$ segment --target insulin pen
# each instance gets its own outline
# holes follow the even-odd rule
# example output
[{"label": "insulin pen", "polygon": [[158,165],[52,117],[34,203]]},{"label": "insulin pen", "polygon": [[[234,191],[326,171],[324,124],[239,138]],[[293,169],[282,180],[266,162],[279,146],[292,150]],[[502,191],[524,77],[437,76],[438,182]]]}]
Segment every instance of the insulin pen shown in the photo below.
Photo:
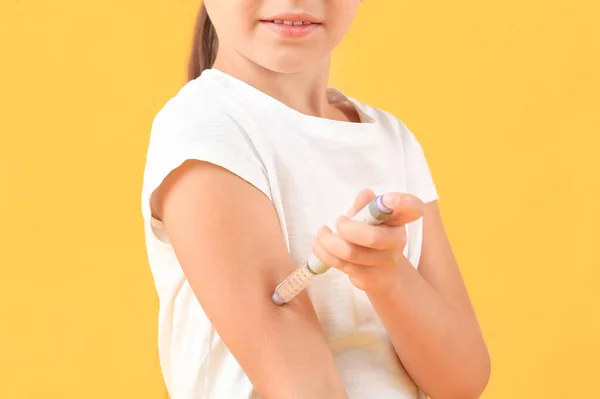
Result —
[{"label": "insulin pen", "polygon": [[[277,286],[272,296],[272,301],[277,305],[282,305],[290,301],[308,286],[309,281],[315,276],[326,273],[330,267],[326,265],[312,253],[308,260],[306,261]],[[393,211],[385,206],[383,202],[383,194],[373,200],[356,214],[352,219],[370,225],[379,225],[389,219]]]}]

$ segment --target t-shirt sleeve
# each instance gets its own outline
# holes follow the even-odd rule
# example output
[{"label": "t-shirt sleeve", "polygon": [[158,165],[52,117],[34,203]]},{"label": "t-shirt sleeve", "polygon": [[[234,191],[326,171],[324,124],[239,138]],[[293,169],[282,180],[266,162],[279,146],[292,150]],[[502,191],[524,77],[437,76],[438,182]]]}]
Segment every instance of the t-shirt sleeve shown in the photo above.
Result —
[{"label": "t-shirt sleeve", "polygon": [[151,219],[150,198],[152,194],[160,185],[167,175],[187,160],[199,160],[215,164],[228,170],[250,183],[271,199],[270,189],[266,171],[258,153],[251,140],[239,121],[229,111],[221,110],[214,106],[196,107],[192,109],[177,109],[176,105],[168,104],[155,117],[152,127],[146,160],[142,193],[142,213],[146,219]]},{"label": "t-shirt sleeve", "polygon": [[409,193],[419,198],[425,203],[429,203],[438,199],[438,195],[435,183],[432,176],[424,151],[420,143],[413,133],[402,123],[402,138],[403,144],[407,186]]}]

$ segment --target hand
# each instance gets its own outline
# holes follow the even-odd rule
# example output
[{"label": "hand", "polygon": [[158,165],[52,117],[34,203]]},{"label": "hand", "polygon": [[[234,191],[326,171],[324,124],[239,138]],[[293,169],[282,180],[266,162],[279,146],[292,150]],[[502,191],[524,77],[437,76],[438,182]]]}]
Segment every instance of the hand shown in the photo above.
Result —
[{"label": "hand", "polygon": [[385,289],[398,277],[398,273],[403,263],[409,263],[403,254],[407,239],[405,225],[422,217],[424,203],[413,195],[398,193],[387,193],[384,198],[384,204],[394,212],[391,218],[383,224],[378,226],[373,226],[350,220],[354,215],[376,197],[373,191],[368,189],[360,191],[353,206],[345,216],[341,216],[336,222],[337,235],[333,233],[327,226],[322,226],[312,244],[312,250],[316,257],[329,266],[337,269],[348,275],[353,285],[367,292],[374,289]]}]

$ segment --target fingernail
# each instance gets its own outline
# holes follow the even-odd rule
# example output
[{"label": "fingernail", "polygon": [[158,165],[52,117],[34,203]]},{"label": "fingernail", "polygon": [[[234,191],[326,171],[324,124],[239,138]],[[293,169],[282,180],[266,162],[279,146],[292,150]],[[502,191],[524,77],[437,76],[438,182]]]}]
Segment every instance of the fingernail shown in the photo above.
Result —
[{"label": "fingernail", "polygon": [[324,226],[322,226],[318,229],[317,233],[317,237],[318,237],[322,234],[324,230]]},{"label": "fingernail", "polygon": [[384,206],[385,206],[390,209],[394,209],[395,208],[400,204],[402,200],[399,195],[398,195],[394,193],[389,193],[385,194],[383,198],[382,198]]},{"label": "fingernail", "polygon": [[343,216],[340,216],[336,219],[335,223],[336,227],[344,218]]}]

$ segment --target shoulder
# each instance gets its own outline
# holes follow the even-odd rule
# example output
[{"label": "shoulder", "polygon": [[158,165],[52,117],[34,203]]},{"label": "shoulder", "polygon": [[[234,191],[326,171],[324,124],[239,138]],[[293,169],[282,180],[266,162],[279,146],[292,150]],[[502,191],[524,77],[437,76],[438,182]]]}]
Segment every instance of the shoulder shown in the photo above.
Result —
[{"label": "shoulder", "polygon": [[146,154],[143,193],[143,210],[149,215],[148,203],[152,194],[169,174],[188,160],[197,160],[216,165],[228,170],[255,185],[263,192],[268,193],[269,189],[265,176],[264,166],[245,128],[245,114],[229,100],[230,94],[212,81],[201,77],[185,84],[173,97],[168,100],[155,116],[152,125]]},{"label": "shoulder", "polygon": [[232,93],[209,76],[202,76],[185,84],[174,96],[167,100],[155,116],[150,131],[147,150],[147,163],[164,162],[164,157],[186,154],[197,157],[200,153],[207,154],[242,152],[246,156],[254,156],[255,150],[250,130],[253,125],[248,120],[246,113],[231,99]]},{"label": "shoulder", "polygon": [[161,107],[155,116],[152,125],[152,137],[167,133],[171,136],[191,130],[202,131],[202,127],[211,127],[222,125],[227,122],[239,118],[240,114],[237,108],[232,106],[226,94],[213,82],[209,79],[203,76],[188,82],[172,97]]}]

